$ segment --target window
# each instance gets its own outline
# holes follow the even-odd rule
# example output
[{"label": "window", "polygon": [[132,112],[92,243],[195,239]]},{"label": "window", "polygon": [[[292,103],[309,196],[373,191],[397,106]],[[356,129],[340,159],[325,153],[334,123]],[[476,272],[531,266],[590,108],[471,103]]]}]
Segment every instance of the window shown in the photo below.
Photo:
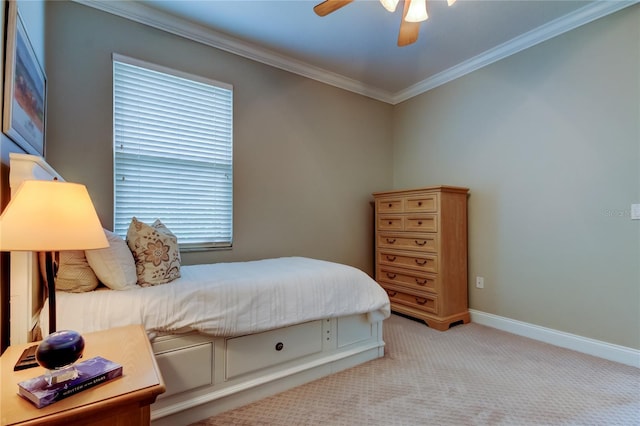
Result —
[{"label": "window", "polygon": [[114,231],[124,237],[133,216],[147,223],[160,219],[177,237],[182,249],[201,249],[215,247],[229,247],[232,243],[232,86],[114,54],[113,58],[114,94]]}]

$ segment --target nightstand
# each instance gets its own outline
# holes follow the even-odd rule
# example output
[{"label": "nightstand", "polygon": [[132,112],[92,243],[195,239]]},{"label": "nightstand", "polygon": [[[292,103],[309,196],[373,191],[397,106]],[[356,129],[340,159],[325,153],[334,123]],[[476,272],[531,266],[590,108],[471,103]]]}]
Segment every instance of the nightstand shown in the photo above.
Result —
[{"label": "nightstand", "polygon": [[19,382],[42,374],[46,371],[41,366],[13,372],[13,367],[23,350],[34,343],[12,346],[7,349],[0,359],[1,394],[0,405],[0,425],[24,425],[39,424],[44,422],[48,425],[64,424],[65,426],[82,424],[101,425],[141,425],[150,423],[150,406],[165,389],[164,383],[152,351],[150,343],[143,326],[135,325],[84,334],[85,344],[83,359],[100,356],[123,365],[122,376],[39,409],[30,402],[17,394]]}]

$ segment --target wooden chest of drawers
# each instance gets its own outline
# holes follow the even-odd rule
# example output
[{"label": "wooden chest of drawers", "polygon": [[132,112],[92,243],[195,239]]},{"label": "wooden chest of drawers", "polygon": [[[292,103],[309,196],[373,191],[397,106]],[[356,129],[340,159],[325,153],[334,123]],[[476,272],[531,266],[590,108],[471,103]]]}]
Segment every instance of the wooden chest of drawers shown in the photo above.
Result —
[{"label": "wooden chest of drawers", "polygon": [[438,186],[416,189],[374,193],[376,218],[375,234],[376,250],[376,280],[387,292],[391,300],[392,310],[423,320],[427,325],[438,330],[447,330],[453,323],[469,323],[467,277],[467,188]]}]

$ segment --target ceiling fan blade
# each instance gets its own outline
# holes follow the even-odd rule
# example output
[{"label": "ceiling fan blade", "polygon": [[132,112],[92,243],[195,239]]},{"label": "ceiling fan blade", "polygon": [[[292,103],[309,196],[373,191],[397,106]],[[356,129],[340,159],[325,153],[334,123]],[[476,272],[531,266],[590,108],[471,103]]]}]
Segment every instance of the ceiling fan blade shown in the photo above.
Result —
[{"label": "ceiling fan blade", "polygon": [[325,16],[345,6],[354,0],[326,0],[314,7],[315,13],[320,16]]},{"label": "ceiling fan blade", "polygon": [[406,46],[413,43],[417,41],[419,33],[420,26],[420,22],[408,22],[404,19],[407,14],[411,0],[404,0],[404,8],[402,16],[398,38],[397,46]]}]

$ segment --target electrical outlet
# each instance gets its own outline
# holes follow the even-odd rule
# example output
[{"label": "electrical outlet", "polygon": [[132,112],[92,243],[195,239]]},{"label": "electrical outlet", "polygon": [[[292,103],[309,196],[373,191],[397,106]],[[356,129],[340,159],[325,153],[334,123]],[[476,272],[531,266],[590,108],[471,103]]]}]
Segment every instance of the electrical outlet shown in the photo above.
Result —
[{"label": "electrical outlet", "polygon": [[480,276],[476,276],[476,288],[482,289],[483,287],[484,289],[484,278]]}]

